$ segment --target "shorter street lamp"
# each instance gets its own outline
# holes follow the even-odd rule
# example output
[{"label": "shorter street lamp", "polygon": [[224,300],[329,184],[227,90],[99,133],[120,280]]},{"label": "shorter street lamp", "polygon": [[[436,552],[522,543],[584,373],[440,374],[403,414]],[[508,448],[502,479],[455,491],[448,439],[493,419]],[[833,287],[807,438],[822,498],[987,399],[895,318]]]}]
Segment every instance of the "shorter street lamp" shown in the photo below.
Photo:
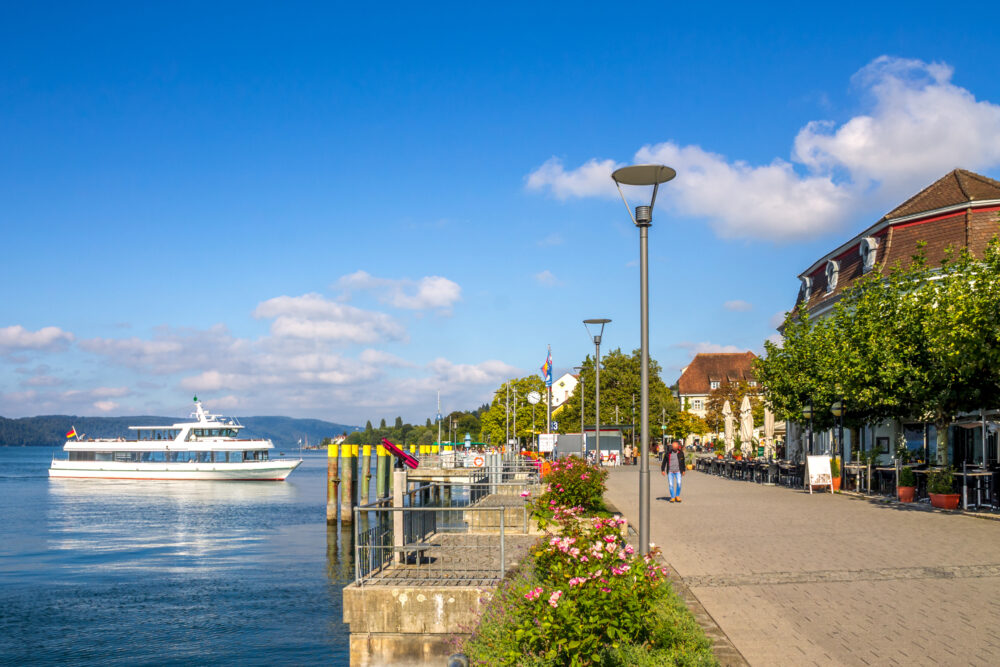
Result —
[{"label": "shorter street lamp", "polygon": [[585,461],[587,457],[587,451],[584,416],[585,416],[584,407],[585,391],[583,373],[582,375],[583,366],[573,367],[578,373],[579,377],[579,381],[581,422],[581,452]]},{"label": "shorter street lamp", "polygon": [[841,488],[844,489],[845,469],[844,471],[845,453],[843,434],[843,422],[844,410],[842,399],[837,401],[832,405],[831,410],[832,414],[838,419],[838,438],[840,461],[840,466]]},{"label": "shorter street lamp", "polygon": [[813,454],[813,425],[812,421],[813,415],[812,405],[807,405],[802,408],[802,413],[803,417],[809,420],[809,427],[808,450],[807,454]]},{"label": "shorter street lamp", "polygon": [[[604,326],[612,320],[605,318],[596,318],[594,319],[587,319],[583,321],[588,334],[592,338],[595,345],[595,407],[596,423],[595,427],[596,431],[596,458],[598,466],[603,465],[601,460],[600,439],[600,430],[601,426],[600,411],[600,346],[602,338]],[[595,328],[591,330],[592,325]],[[586,451],[584,455],[586,459]]]}]

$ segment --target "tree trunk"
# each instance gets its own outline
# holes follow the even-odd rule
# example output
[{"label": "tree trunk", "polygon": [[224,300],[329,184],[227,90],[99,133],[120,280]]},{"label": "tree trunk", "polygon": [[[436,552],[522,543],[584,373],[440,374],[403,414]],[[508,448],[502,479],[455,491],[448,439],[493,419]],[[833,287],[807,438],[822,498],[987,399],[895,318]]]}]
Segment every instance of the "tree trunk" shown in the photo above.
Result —
[{"label": "tree trunk", "polygon": [[936,460],[939,465],[948,465],[949,461],[948,452],[948,428],[951,422],[940,416],[935,420],[936,432]]}]

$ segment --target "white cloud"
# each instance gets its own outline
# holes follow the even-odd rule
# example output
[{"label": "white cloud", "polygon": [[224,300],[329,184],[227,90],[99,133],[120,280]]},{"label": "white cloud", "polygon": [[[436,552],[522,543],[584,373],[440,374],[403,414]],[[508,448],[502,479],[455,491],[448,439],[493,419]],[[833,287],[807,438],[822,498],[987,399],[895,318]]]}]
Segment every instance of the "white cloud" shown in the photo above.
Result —
[{"label": "white cloud", "polygon": [[423,310],[434,309],[447,312],[461,297],[461,288],[457,283],[440,276],[426,276],[417,281],[406,279],[396,280],[376,277],[360,269],[355,273],[343,276],[336,282],[335,287],[345,290],[368,290],[376,292],[379,300],[394,307],[413,310]]},{"label": "white cloud", "polygon": [[359,356],[359,360],[367,364],[404,368],[415,366],[412,363],[393,354],[383,351],[370,348],[362,351]]},{"label": "white cloud", "polygon": [[560,234],[552,233],[537,242],[537,246],[546,247],[557,246],[561,245],[565,242],[563,237]]},{"label": "white cloud", "polygon": [[93,404],[96,409],[100,411],[105,413],[110,412],[118,407],[118,403],[111,401],[98,401]]},{"label": "white cloud", "polygon": [[723,306],[725,310],[737,312],[746,312],[752,310],[753,306],[749,302],[742,300],[731,300],[725,302]]},{"label": "white cloud", "polygon": [[618,167],[622,165],[610,159],[602,160],[592,159],[575,169],[567,171],[559,158],[552,157],[526,177],[526,189],[538,191],[548,190],[557,198],[563,200],[574,197],[601,196],[616,196],[616,189],[609,175]]},{"label": "white cloud", "polygon": [[124,339],[102,338],[84,339],[79,342],[79,347],[88,352],[105,357],[114,364],[155,375],[166,375],[189,369],[209,367],[223,360],[242,357],[249,349],[249,342],[233,337],[224,325],[216,325],[206,330],[183,328],[157,327],[151,340],[134,337]]},{"label": "white cloud", "polygon": [[701,353],[735,353],[746,352],[747,350],[738,346],[718,344],[705,341],[698,342],[682,341],[671,346],[689,351],[693,355]]},{"label": "white cloud", "polygon": [[776,329],[784,322],[786,311],[779,311],[772,315],[769,321],[769,325],[772,329]]},{"label": "white cloud", "polygon": [[360,309],[346,304],[331,301],[316,293],[310,293],[298,297],[282,296],[270,299],[259,304],[254,312],[254,317],[261,319],[272,319],[271,332],[273,336],[299,338],[344,343],[370,343],[383,340],[405,340],[406,334],[405,329],[389,315]]},{"label": "white cloud", "polygon": [[533,276],[534,280],[540,285],[547,287],[553,287],[559,285],[560,282],[550,270],[543,270]]},{"label": "white cloud", "polygon": [[35,331],[30,331],[19,325],[0,327],[0,354],[6,354],[27,351],[52,351],[64,348],[74,341],[74,335],[55,326],[48,326]]},{"label": "white cloud", "polygon": [[[739,160],[732,160],[696,145],[681,146],[671,141],[643,146],[635,153],[634,162],[660,162],[675,167],[679,176],[660,191],[658,200],[683,215],[706,219],[720,237],[786,240],[813,238],[843,226],[860,211],[892,206],[956,167],[982,170],[1000,165],[1000,105],[976,100],[972,92],[951,83],[952,68],[943,64],[882,56],[869,63],[851,78],[863,101],[866,111],[839,125],[831,121],[812,121],[800,129],[795,138],[790,161],[777,157],[766,164],[755,165]],[[548,191],[558,199],[593,196],[612,197],[616,193],[610,175],[619,162],[593,159],[569,171],[554,157],[527,176],[527,189]]]}]

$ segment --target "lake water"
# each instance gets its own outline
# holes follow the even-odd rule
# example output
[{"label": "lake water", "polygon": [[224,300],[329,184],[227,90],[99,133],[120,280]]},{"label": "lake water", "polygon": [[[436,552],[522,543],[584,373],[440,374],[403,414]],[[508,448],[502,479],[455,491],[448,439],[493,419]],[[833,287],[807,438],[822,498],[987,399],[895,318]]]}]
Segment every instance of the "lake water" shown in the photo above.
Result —
[{"label": "lake water", "polygon": [[53,448],[0,448],[0,664],[225,664],[258,665],[348,664],[348,631],[342,622],[341,587],[353,577],[349,534],[325,526],[326,455],[322,452],[305,452],[303,464],[284,482],[198,482],[51,480],[46,476]]}]

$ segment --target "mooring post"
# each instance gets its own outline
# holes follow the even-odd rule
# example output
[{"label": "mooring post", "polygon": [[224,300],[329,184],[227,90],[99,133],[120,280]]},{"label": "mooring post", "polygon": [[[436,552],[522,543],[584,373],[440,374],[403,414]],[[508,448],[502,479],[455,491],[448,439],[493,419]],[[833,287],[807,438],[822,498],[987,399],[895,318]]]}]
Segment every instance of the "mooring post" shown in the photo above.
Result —
[{"label": "mooring post", "polygon": [[357,468],[357,445],[344,445],[342,452],[342,469],[341,474],[342,478],[341,499],[341,519],[342,523],[351,523],[353,520],[353,511],[355,504],[355,475]]},{"label": "mooring post", "polygon": [[377,459],[376,464],[376,494],[377,498],[385,498],[388,494],[388,475],[389,471],[387,458],[388,454],[384,446],[380,444],[376,448]]},{"label": "mooring post", "polygon": [[[401,469],[397,469],[393,471],[393,485],[392,508],[402,508],[404,505],[404,497],[407,485],[407,473],[405,468]],[[399,562],[404,562],[406,555],[401,549],[404,544],[404,513],[400,510],[395,510],[392,512],[393,518],[393,546],[397,548]]]},{"label": "mooring post", "polygon": [[328,524],[336,524],[338,511],[338,488],[339,484],[338,467],[338,445],[331,443],[328,447],[328,475],[326,516]]},{"label": "mooring post", "polygon": [[364,445],[362,450],[361,467],[361,494],[359,504],[363,505],[368,503],[369,499],[371,472],[371,445]]}]

